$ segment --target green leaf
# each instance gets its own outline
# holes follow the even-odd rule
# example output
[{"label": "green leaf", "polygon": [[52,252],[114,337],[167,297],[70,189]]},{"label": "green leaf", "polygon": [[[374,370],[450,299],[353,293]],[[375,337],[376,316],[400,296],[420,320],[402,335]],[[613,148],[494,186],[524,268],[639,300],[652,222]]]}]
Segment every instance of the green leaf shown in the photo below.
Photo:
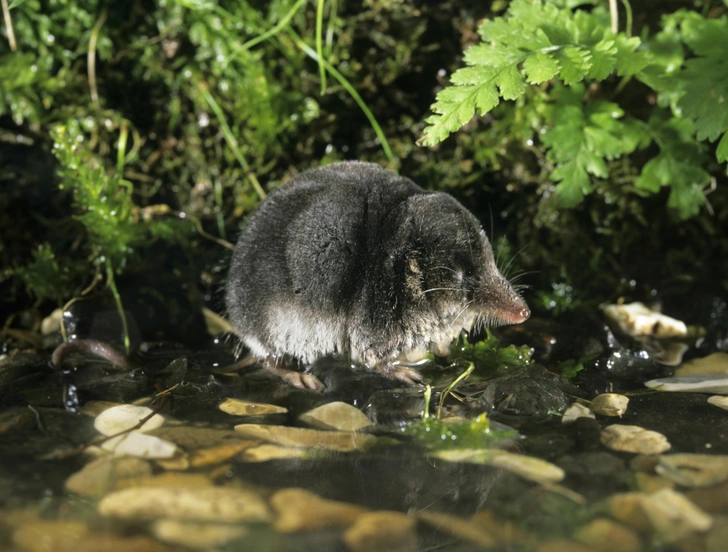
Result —
[{"label": "green leaf", "polygon": [[591,66],[589,70],[589,75],[598,80],[603,80],[609,76],[613,71],[615,67],[616,61],[615,55],[618,51],[613,40],[602,40],[590,49],[591,57]]},{"label": "green leaf", "polygon": [[582,80],[591,66],[591,55],[589,51],[580,47],[568,46],[556,54],[561,70],[560,75],[565,85],[574,84]]},{"label": "green leaf", "polygon": [[13,0],[10,4],[8,8],[10,10],[20,6],[26,2],[28,0]]},{"label": "green leaf", "polygon": [[728,161],[728,131],[722,135],[723,136],[718,144],[716,152],[716,157],[719,162],[724,162]]},{"label": "green leaf", "polygon": [[636,74],[646,67],[650,62],[650,57],[647,51],[635,51],[641,44],[640,38],[634,37],[629,38],[622,34],[620,34],[615,37],[614,41],[617,51],[615,55],[617,74],[620,76],[630,76]]},{"label": "green leaf", "polygon": [[524,78],[518,70],[515,65],[511,65],[498,74],[497,83],[502,97],[507,100],[515,99],[521,95],[525,89],[525,85]]},{"label": "green leaf", "polygon": [[523,64],[523,69],[526,74],[528,82],[532,84],[539,84],[552,78],[559,72],[559,63],[552,57],[540,51],[538,51],[529,55],[525,60]]},{"label": "green leaf", "polygon": [[556,193],[559,198],[562,205],[568,208],[576,206],[583,200],[584,196],[591,192],[592,188],[589,177],[585,169],[575,160],[556,168],[552,174],[551,179],[557,181],[561,181],[556,187]]}]

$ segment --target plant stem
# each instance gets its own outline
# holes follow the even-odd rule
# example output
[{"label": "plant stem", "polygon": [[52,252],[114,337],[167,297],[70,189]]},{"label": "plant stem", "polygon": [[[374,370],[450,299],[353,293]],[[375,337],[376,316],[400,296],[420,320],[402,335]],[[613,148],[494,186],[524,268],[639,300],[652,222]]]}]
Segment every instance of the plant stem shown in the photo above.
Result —
[{"label": "plant stem", "polygon": [[611,18],[611,29],[614,34],[618,34],[619,24],[619,20],[618,11],[617,0],[609,0],[609,6]]},{"label": "plant stem", "polygon": [[324,95],[326,91],[326,69],[324,65],[323,46],[323,22],[324,0],[318,0],[317,6],[316,23],[316,31],[315,35],[316,51],[319,67],[319,71],[321,83],[321,89],[320,94]]},{"label": "plant stem", "polygon": [[7,0],[0,0],[2,6],[3,14],[8,36],[8,40],[11,51],[15,52],[17,49],[17,45],[15,37],[9,8]]},{"label": "plant stem", "polygon": [[[299,0],[279,22],[273,27],[267,31],[251,39],[243,44],[239,49],[239,51],[249,49],[261,42],[262,42],[280,32],[283,28],[287,26],[290,21],[299,10],[303,6],[307,0]],[[231,57],[235,57],[234,53]]]},{"label": "plant stem", "polygon": [[266,196],[265,192],[248,164],[239,148],[238,143],[227,123],[224,113],[219,105],[210,93],[206,83],[199,81],[198,86],[201,93],[218,119],[225,139],[237,160],[246,172],[249,180],[261,202]]},{"label": "plant stem", "polygon": [[622,3],[625,9],[626,15],[625,34],[626,32],[627,37],[631,37],[632,29],[632,25],[633,19],[631,6],[628,0],[622,0]]},{"label": "plant stem", "polygon": [[[352,97],[362,110],[372,126],[380,142],[386,156],[393,167],[397,167],[398,163],[393,154],[385,135],[373,114],[356,90],[341,73],[325,60],[320,60],[326,69],[341,85]],[[295,31],[290,26],[287,30],[296,45],[314,60],[320,61],[315,51],[305,44]]]},{"label": "plant stem", "polygon": [[92,101],[97,109],[100,109],[100,104],[97,85],[95,67],[97,40],[98,42],[98,36],[107,16],[107,11],[104,10],[94,25],[91,32],[89,42],[89,46],[87,54],[87,67],[90,93]]},{"label": "plant stem", "polygon": [[123,331],[124,335],[123,336],[125,351],[128,355],[130,351],[130,342],[127,321],[121,298],[115,283],[114,275],[114,271],[110,261],[107,257],[106,261],[107,277],[107,282],[114,298],[122,323]]}]

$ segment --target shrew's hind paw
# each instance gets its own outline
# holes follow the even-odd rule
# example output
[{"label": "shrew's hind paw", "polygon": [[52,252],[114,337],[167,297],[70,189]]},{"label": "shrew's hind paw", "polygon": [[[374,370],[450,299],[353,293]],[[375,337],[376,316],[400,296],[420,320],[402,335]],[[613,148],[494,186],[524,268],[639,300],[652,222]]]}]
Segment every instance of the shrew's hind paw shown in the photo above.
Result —
[{"label": "shrew's hind paw", "polygon": [[416,370],[406,366],[391,364],[378,367],[374,370],[389,378],[400,381],[409,386],[414,386],[423,381],[421,374]]},{"label": "shrew's hind paw", "polygon": [[321,393],[325,388],[324,384],[314,375],[302,372],[291,370],[285,367],[285,363],[281,360],[277,360],[271,357],[265,360],[263,364],[266,370],[279,377],[292,386],[302,389],[310,389]]}]

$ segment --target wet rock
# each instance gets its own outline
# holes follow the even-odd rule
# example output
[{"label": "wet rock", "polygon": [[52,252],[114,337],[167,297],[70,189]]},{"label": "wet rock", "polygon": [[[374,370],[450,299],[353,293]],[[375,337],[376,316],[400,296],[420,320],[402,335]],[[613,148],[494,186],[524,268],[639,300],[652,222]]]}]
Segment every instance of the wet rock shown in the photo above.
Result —
[{"label": "wet rock", "polygon": [[601,437],[601,442],[610,449],[625,452],[630,452],[640,454],[659,454],[670,449],[671,445],[662,434],[636,426],[629,425],[613,424],[602,430]]},{"label": "wet rock", "polygon": [[[103,410],[96,418],[94,422],[94,427],[103,435],[108,436],[112,436],[135,427],[145,418],[151,415],[154,412],[149,408],[142,406],[138,406],[127,404],[123,404]],[[151,418],[144,423],[137,431],[145,432],[159,427],[165,423],[164,417],[158,414],[154,414]]]},{"label": "wet rock", "polygon": [[650,340],[656,343],[649,343],[649,351],[653,357],[661,364],[671,367],[679,366],[682,362],[684,354],[689,350],[689,346],[681,342],[659,342],[655,340]]},{"label": "wet rock", "polygon": [[637,533],[630,529],[609,519],[599,518],[590,522],[578,530],[574,536],[576,540],[584,543],[590,546],[592,550],[602,552],[611,552],[615,550],[622,552],[639,552],[642,548],[641,540]]},{"label": "wet rock", "polygon": [[627,411],[627,407],[629,402],[629,398],[623,395],[612,393],[604,393],[594,398],[590,403],[590,409],[597,414],[612,417],[622,416]]},{"label": "wet rock", "polygon": [[657,473],[680,485],[688,487],[708,487],[728,480],[728,456],[722,455],[710,455],[681,453],[661,456],[656,467]]},{"label": "wet rock", "polygon": [[266,522],[271,520],[271,514],[265,501],[256,493],[242,489],[218,487],[202,488],[181,488],[131,488],[113,492],[102,499],[98,506],[98,511],[102,516],[141,520],[173,519],[230,523],[245,522]]},{"label": "wet rock", "polygon": [[406,389],[387,389],[374,392],[370,397],[365,410],[367,417],[376,425],[383,428],[394,429],[403,427],[408,423],[419,418],[425,407],[424,390],[415,388]]},{"label": "wet rock", "polygon": [[627,474],[624,461],[620,458],[607,452],[585,452],[566,455],[556,460],[557,465],[566,472],[565,484],[571,488],[578,489],[590,499],[597,499],[609,494],[625,490],[627,486]]},{"label": "wet rock", "polygon": [[633,470],[648,473],[654,473],[658,462],[661,456],[658,455],[638,455],[630,460],[630,466]]},{"label": "wet rock", "polygon": [[263,444],[246,449],[239,457],[239,461],[254,463],[285,459],[298,458],[303,458],[308,454],[305,449],[292,447],[285,447],[272,444]]},{"label": "wet rock", "polygon": [[487,465],[508,470],[530,480],[542,483],[552,483],[561,481],[565,474],[562,468],[541,459],[494,449],[455,449],[432,453],[431,456],[452,462],[463,462]]},{"label": "wet rock", "polygon": [[303,489],[291,488],[278,491],[270,498],[270,503],[275,513],[274,527],[279,532],[294,532],[315,530],[327,527],[349,527],[360,517],[366,513],[367,509],[352,504],[324,499],[315,494]]},{"label": "wet rock", "polygon": [[219,409],[228,414],[236,416],[265,416],[275,414],[284,414],[288,412],[288,409],[277,405],[252,402],[231,398],[227,398],[219,405]]},{"label": "wet rock", "polygon": [[618,349],[596,359],[584,362],[584,368],[590,373],[598,373],[611,378],[619,378],[632,381],[638,381],[672,374],[672,369],[661,365],[645,350]]},{"label": "wet rock", "polygon": [[707,375],[697,376],[686,376],[657,379],[646,381],[645,385],[650,388],[660,391],[685,392],[728,394],[728,375]]},{"label": "wet rock", "polygon": [[87,464],[79,471],[70,476],[66,481],[65,487],[68,492],[99,499],[113,489],[122,479],[150,476],[152,472],[152,468],[149,462],[138,458],[130,457],[121,457],[110,455],[105,455]]},{"label": "wet rock", "polygon": [[716,352],[705,357],[693,359],[682,364],[675,372],[675,376],[688,376],[714,374],[715,375],[728,375],[728,353],[722,352]]},{"label": "wet rock", "polygon": [[417,536],[415,530],[415,518],[406,515],[398,512],[372,512],[361,516],[350,528],[346,530],[343,537],[346,544],[352,552],[379,552],[383,550],[390,552],[414,552],[417,548]]},{"label": "wet rock", "polygon": [[720,396],[716,395],[716,396],[709,397],[707,401],[708,403],[723,409],[728,410],[728,397],[724,396]]},{"label": "wet rock", "polygon": [[662,477],[642,472],[637,472],[635,475],[635,483],[638,490],[647,493],[652,493],[665,488],[674,488],[675,484],[671,481]]},{"label": "wet rock", "polygon": [[484,548],[491,548],[496,546],[500,541],[496,536],[492,528],[478,522],[470,521],[449,515],[430,510],[424,510],[417,513],[417,518],[438,530],[447,532],[460,539]]},{"label": "wet rock", "polygon": [[603,504],[604,510],[614,519],[638,531],[645,532],[649,531],[652,525],[644,510],[644,502],[648,494],[639,492],[631,492],[629,493],[620,493],[612,495],[605,500]]},{"label": "wet rock", "polygon": [[192,473],[184,473],[167,472],[152,476],[153,475],[134,477],[118,480],[115,487],[117,490],[133,488],[156,488],[160,487],[169,488],[192,488],[211,487],[213,484],[210,478],[204,474]]},{"label": "wet rock", "polygon": [[174,545],[202,550],[208,550],[223,546],[232,541],[239,540],[246,536],[247,531],[245,527],[215,523],[201,523],[171,519],[156,520],[152,525],[151,530],[155,537],[164,542]]},{"label": "wet rock", "polygon": [[644,497],[642,508],[652,527],[662,540],[669,542],[675,541],[691,533],[707,531],[712,525],[712,518],[696,506],[684,495],[671,489],[663,489]]},{"label": "wet rock", "polygon": [[458,389],[466,394],[472,394],[480,388],[485,387],[483,394],[478,403],[477,408],[502,417],[515,416],[529,418],[540,416],[547,416],[549,412],[563,412],[571,404],[571,399],[560,387],[571,385],[566,383],[558,376],[537,365],[532,365],[515,373],[485,383],[463,387]]},{"label": "wet rock", "polygon": [[171,552],[170,548],[147,537],[139,536],[123,538],[108,534],[98,534],[90,532],[86,524],[80,522],[37,520],[22,525],[13,532],[13,543],[26,552],[127,552],[132,550],[136,552]]},{"label": "wet rock", "polygon": [[728,513],[728,481],[712,487],[695,489],[687,492],[686,496],[701,509],[710,513]]},{"label": "wet rock", "polygon": [[588,408],[579,402],[575,402],[565,411],[563,415],[561,420],[563,424],[573,423],[577,418],[586,417],[594,419],[595,417],[594,413]]},{"label": "wet rock", "polygon": [[336,401],[321,406],[302,414],[299,418],[301,421],[313,427],[324,430],[330,430],[349,431],[354,432],[372,425],[369,419],[358,409],[344,402]]},{"label": "wet rock", "polygon": [[580,417],[570,423],[567,427],[573,439],[575,448],[581,451],[595,450],[600,446],[601,432],[601,426],[595,419],[588,417]]},{"label": "wet rock", "polygon": [[282,426],[252,424],[235,425],[235,429],[241,437],[256,439],[289,447],[298,447],[330,450],[342,452],[348,452],[356,450],[366,450],[375,444],[379,440],[375,436],[348,432],[322,431]]},{"label": "wet rock", "polygon": [[603,311],[606,317],[617,325],[622,332],[633,337],[640,336],[651,336],[659,338],[674,337],[682,337],[687,335],[687,328],[684,322],[678,320],[654,311],[642,303],[636,302],[631,304],[611,305],[605,307]]}]

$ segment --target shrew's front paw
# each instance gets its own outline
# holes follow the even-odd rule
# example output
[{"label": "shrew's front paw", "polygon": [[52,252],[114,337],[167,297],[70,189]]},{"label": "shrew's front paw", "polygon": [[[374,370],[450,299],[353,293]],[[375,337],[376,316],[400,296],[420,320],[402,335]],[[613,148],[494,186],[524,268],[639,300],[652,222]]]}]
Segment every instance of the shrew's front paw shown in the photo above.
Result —
[{"label": "shrew's front paw", "polygon": [[423,381],[421,374],[415,369],[406,366],[390,363],[389,363],[374,367],[374,371],[378,372],[388,378],[400,381],[409,386],[414,386]]}]

